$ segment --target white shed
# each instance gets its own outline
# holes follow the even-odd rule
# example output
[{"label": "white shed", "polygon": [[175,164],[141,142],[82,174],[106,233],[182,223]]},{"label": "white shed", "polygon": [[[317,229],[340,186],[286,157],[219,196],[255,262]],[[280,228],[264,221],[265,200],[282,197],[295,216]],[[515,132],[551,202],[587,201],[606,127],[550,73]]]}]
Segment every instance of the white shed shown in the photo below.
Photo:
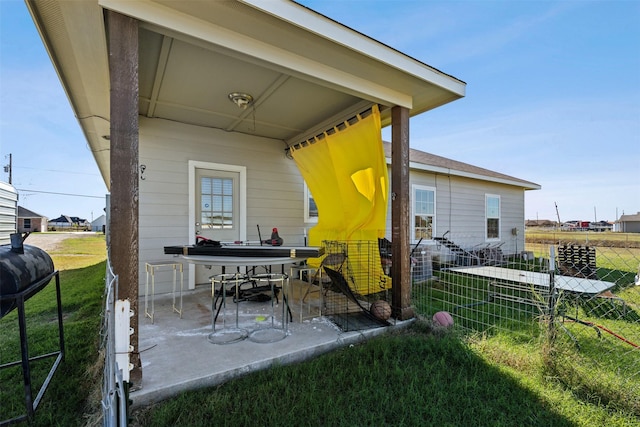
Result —
[{"label": "white shed", "polygon": [[105,232],[106,224],[106,215],[103,214],[98,217],[91,222],[91,230],[95,232]]},{"label": "white shed", "polygon": [[10,184],[4,182],[0,182],[0,244],[10,244],[10,235],[17,232],[17,207],[18,195],[16,189]]}]

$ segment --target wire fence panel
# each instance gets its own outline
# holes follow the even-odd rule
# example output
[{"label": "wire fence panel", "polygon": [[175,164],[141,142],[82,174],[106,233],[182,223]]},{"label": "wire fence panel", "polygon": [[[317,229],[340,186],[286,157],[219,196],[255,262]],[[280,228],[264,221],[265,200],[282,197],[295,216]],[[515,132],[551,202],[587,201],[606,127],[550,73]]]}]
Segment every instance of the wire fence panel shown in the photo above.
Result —
[{"label": "wire fence panel", "polygon": [[460,235],[437,239],[431,249],[434,271],[431,279],[413,281],[412,296],[416,312],[430,319],[438,310],[451,313],[457,329],[470,332],[519,334],[532,340],[543,333],[554,356],[548,360],[550,371],[572,388],[597,395],[604,387],[625,395],[620,400],[629,402],[629,409],[640,413],[640,236],[626,236],[619,233],[583,233],[560,232],[527,234],[525,251],[515,254],[502,254],[499,247],[468,244]]},{"label": "wire fence panel", "polygon": [[[558,359],[553,361],[555,370],[568,385],[583,377],[578,386],[598,396],[600,388],[608,388],[623,396],[622,400],[629,402],[629,409],[640,414],[640,276],[640,236],[635,240],[627,237],[623,241],[606,237],[617,237],[615,233],[600,234],[596,233],[569,233],[555,233],[552,244],[556,251],[558,293],[555,312],[558,332],[553,343]],[[531,248],[533,252],[549,243],[531,239]]]},{"label": "wire fence panel", "polygon": [[344,331],[362,330],[387,325],[391,309],[389,304],[391,300],[391,279],[386,273],[390,267],[391,254],[390,247],[381,241],[355,241],[322,241],[326,252],[321,264],[323,279],[323,313]]}]

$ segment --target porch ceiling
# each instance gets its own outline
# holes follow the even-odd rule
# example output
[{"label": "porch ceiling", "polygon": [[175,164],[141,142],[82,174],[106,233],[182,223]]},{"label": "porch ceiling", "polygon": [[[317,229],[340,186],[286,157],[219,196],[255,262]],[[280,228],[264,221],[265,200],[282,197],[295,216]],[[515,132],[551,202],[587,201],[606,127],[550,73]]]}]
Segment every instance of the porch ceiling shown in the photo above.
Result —
[{"label": "porch ceiling", "polygon": [[[196,125],[246,133],[281,140],[286,140],[304,132],[323,119],[330,117],[361,102],[361,98],[296,77],[291,73],[241,55],[233,55],[214,47],[177,39],[142,27],[140,31],[140,63],[139,74],[140,96],[140,115],[171,120]],[[233,92],[248,93],[255,101],[245,109],[241,109],[228,99],[228,95]]]},{"label": "porch ceiling", "polygon": [[[143,116],[255,135],[281,141],[285,144],[296,143],[326,129],[375,103],[381,106],[383,126],[390,124],[390,108],[397,105],[407,107],[413,116],[464,96],[465,83],[291,1],[279,0],[264,2],[253,0],[182,1],[164,0],[86,0],[82,2],[26,0],[27,4],[108,187],[110,183],[109,165],[110,99],[108,52],[104,10],[112,10],[139,20],[139,113]],[[242,110],[227,98],[230,92],[242,92],[252,95],[254,103]]]}]

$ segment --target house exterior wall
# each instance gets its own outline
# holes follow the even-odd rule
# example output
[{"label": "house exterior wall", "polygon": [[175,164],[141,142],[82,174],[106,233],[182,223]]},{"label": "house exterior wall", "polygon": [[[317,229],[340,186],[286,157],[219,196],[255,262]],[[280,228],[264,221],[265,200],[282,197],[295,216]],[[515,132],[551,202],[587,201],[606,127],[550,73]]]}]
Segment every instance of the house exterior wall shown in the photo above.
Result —
[{"label": "house exterior wall", "polygon": [[[189,201],[188,168],[189,161],[207,162],[246,167],[247,174],[246,195],[246,240],[258,241],[257,225],[259,225],[263,239],[268,239],[273,227],[277,227],[285,245],[302,245],[304,241],[304,188],[303,181],[294,162],[286,157],[282,141],[254,137],[250,135],[192,126],[160,120],[140,118],[140,165],[146,166],[140,174],[139,222],[140,292],[143,296],[146,278],[145,263],[153,260],[166,259],[163,246],[195,244],[195,235],[190,235]],[[168,278],[156,276],[156,293],[169,292],[171,288]],[[187,269],[185,264],[185,289],[187,281]],[[215,268],[208,273],[215,274]]]},{"label": "house exterior wall", "polygon": [[[31,232],[46,232],[48,224],[46,218],[40,217],[34,217],[28,218],[18,217],[18,233]],[[29,224],[29,227],[25,226]]]},{"label": "house exterior wall", "polygon": [[[501,244],[500,248],[504,254],[514,254],[524,250],[524,190],[519,187],[462,177],[444,175],[412,169],[410,173],[410,204],[412,213],[413,201],[413,186],[417,185],[435,188],[436,194],[436,216],[433,237],[441,237],[446,233],[446,237],[466,249]],[[489,194],[500,196],[500,238],[496,240],[486,240],[485,196]],[[387,238],[390,238],[390,208],[388,208],[387,229]],[[428,241],[422,240],[421,245],[436,245],[435,240]],[[517,228],[517,235],[512,234],[513,228]],[[410,220],[410,226],[413,226],[413,215]],[[412,244],[418,244],[417,240],[412,240]]]},{"label": "house exterior wall", "polygon": [[621,223],[620,230],[621,232],[630,233],[640,233],[640,221],[625,221]]},{"label": "house exterior wall", "polygon": [[106,224],[106,215],[100,215],[100,216],[91,222],[91,231],[98,232],[105,232]]},{"label": "house exterior wall", "polygon": [[[283,142],[250,135],[192,126],[155,119],[140,118],[140,165],[144,165],[144,171],[140,173],[140,196],[139,215],[140,259],[139,282],[141,295],[145,294],[146,262],[167,258],[163,250],[164,246],[195,244],[195,235],[190,235],[189,200],[188,166],[190,161],[205,162],[246,167],[247,172],[246,195],[246,240],[258,241],[257,225],[260,225],[263,239],[267,238],[272,227],[277,227],[286,245],[303,245],[305,229],[314,225],[304,222],[304,183],[294,162],[285,156]],[[490,244],[500,244],[504,254],[514,254],[524,249],[524,190],[519,187],[467,178],[443,175],[412,169],[410,175],[410,186],[419,185],[436,188],[436,219],[434,236],[440,237],[448,231],[447,237],[465,248],[481,247]],[[500,195],[500,240],[485,240],[485,194]],[[172,285],[169,275],[156,277],[156,293],[170,292]],[[391,204],[389,200],[387,215],[387,238],[391,240]],[[423,245],[437,245],[434,241],[422,241]],[[207,271],[209,275],[217,273],[215,268]],[[513,227],[518,230],[517,236],[512,234]],[[188,277],[185,265],[185,288]]]},{"label": "house exterior wall", "polygon": [[72,229],[73,225],[72,223],[68,222],[63,222],[49,221],[48,224],[48,228],[52,231],[57,231],[69,229]]},{"label": "house exterior wall", "polygon": [[69,222],[49,221],[47,224],[48,230],[53,231],[87,231],[91,229],[91,224],[87,221],[77,224]]}]

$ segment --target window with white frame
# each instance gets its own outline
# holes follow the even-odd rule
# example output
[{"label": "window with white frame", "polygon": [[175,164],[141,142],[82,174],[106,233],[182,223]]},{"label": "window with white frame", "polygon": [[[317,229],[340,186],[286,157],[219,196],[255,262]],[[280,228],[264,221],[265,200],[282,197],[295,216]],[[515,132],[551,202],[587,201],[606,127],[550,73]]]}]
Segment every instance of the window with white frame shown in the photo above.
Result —
[{"label": "window with white frame", "polygon": [[485,202],[486,210],[485,214],[486,220],[486,240],[500,240],[500,195],[485,194]]},{"label": "window with white frame", "polygon": [[307,223],[318,223],[318,210],[314,199],[305,182],[304,184],[304,198],[305,202],[304,207],[304,221]]},{"label": "window with white frame", "polygon": [[415,242],[421,239],[426,240],[431,240],[435,229],[436,219],[435,188],[418,185],[412,185],[412,211],[413,221],[412,234],[411,239]]}]

